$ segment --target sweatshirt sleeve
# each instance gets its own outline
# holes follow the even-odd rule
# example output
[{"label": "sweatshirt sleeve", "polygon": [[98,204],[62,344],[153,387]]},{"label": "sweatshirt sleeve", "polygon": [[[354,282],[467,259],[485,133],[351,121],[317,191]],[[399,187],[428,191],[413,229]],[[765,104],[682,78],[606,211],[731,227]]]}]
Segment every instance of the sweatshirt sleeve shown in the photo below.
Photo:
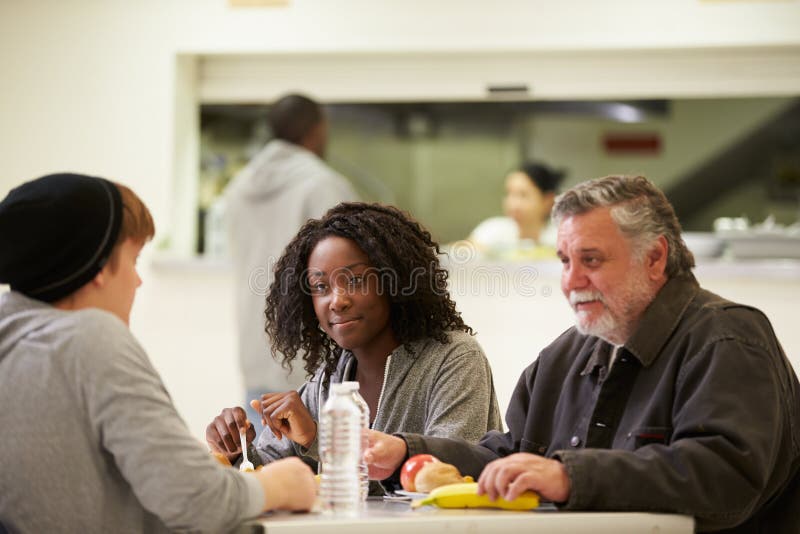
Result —
[{"label": "sweatshirt sleeve", "polygon": [[265,426],[258,437],[255,447],[251,447],[250,452],[255,452],[260,462],[253,462],[259,465],[263,465],[279,459],[297,455],[294,452],[293,442],[286,437],[279,440],[275,437],[270,428]]},{"label": "sweatshirt sleeve", "polygon": [[437,370],[428,399],[428,413],[426,418],[424,432],[425,436],[452,437],[475,443],[489,430],[502,430],[502,424],[493,383],[493,379],[489,363],[477,342],[471,337],[466,340],[453,345]]},{"label": "sweatshirt sleeve", "polygon": [[[297,456],[312,464],[318,461],[317,439],[315,439],[311,446],[307,449],[295,443],[285,436],[279,441],[268,427],[265,427],[259,436],[254,451],[260,460],[261,465],[283,458],[291,456]],[[320,379],[318,374],[310,381],[305,382],[298,390],[301,400],[309,411],[314,421],[318,422],[319,410],[317,400]]]},{"label": "sweatshirt sleeve", "polygon": [[509,427],[509,431],[491,430],[484,435],[477,444],[470,443],[460,440],[403,433],[398,433],[406,442],[409,456],[421,453],[431,454],[443,461],[456,465],[463,474],[478,478],[486,464],[494,460],[519,451],[520,438],[526,419],[525,415],[529,403],[530,391],[536,374],[537,362],[533,363],[520,377],[510,401],[506,420]]},{"label": "sweatshirt sleeve", "polygon": [[170,528],[200,531],[219,531],[229,529],[246,518],[258,514],[263,507],[264,499],[263,491],[255,478],[221,466],[191,434],[176,410],[159,376],[141,347],[124,324],[107,313],[92,310],[86,313],[85,327],[91,332],[76,337],[73,363],[70,368],[80,401],[85,406],[95,438],[129,484],[143,507],[158,517]]}]

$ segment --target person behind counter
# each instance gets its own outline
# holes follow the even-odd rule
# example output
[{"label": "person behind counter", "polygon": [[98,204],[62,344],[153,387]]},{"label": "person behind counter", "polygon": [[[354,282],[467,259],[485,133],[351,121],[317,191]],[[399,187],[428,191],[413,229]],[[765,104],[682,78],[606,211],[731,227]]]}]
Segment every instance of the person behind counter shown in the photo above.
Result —
[{"label": "person behind counter", "polygon": [[554,257],[554,250],[556,242],[555,229],[550,223],[550,214],[558,187],[565,175],[540,162],[527,162],[506,177],[503,204],[504,216],[492,217],[479,224],[472,232],[469,239],[478,249],[486,254],[504,257]]},{"label": "person behind counter", "polygon": [[553,216],[558,225],[558,255],[563,265],[561,287],[576,315],[576,324],[545,348],[521,376],[507,410],[508,433],[488,432],[477,445],[411,434],[392,436],[374,432],[366,455],[373,479],[389,477],[409,454],[430,453],[479,478],[479,492],[512,499],[528,488],[568,510],[656,511],[693,515],[698,531],[797,533],[800,497],[800,384],[765,315],[756,309],[726,300],[699,287],[692,273],[694,258],[681,239],[679,221],[663,193],[643,177],[610,176],[578,185],[557,198]]},{"label": "person behind counter", "polygon": [[128,319],[140,280],[135,263],[143,246],[155,233],[150,211],[128,187],[99,178],[75,174],[53,174],[19,185],[0,204],[0,282],[12,290],[0,296],[0,424],[4,436],[0,464],[0,532],[155,532],[178,530],[221,532],[267,509],[308,510],[314,502],[316,488],[311,470],[297,459],[274,464],[257,473],[245,474],[222,466],[193,438],[176,410],[156,370],[128,328]]},{"label": "person behind counter", "polygon": [[[238,353],[246,396],[246,402],[268,392],[278,392],[297,387],[303,383],[303,373],[288,374],[275,360],[269,357],[270,347],[263,329],[264,296],[273,279],[274,262],[307,219],[321,217],[327,210],[343,201],[351,201],[359,199],[349,182],[324,161],[328,140],[328,122],[323,107],[317,102],[301,94],[287,94],[271,104],[267,118],[274,137],[232,180],[224,192],[225,214],[234,273]],[[246,406],[253,423],[260,427],[259,413]]]},{"label": "person behind counter", "polygon": [[[375,204],[343,203],[328,211],[322,219],[310,220],[293,239],[276,265],[275,279],[266,300],[266,328],[276,354],[282,354],[284,363],[289,366],[301,357],[309,380],[297,391],[263,395],[259,407],[266,425],[254,449],[262,463],[295,454],[315,466],[318,460],[317,423],[320,411],[329,394],[330,384],[350,380],[359,381],[360,391],[370,408],[371,427],[389,432],[403,431],[475,441],[488,430],[502,429],[490,366],[470,327],[463,322],[447,289],[447,273],[438,262],[439,246],[417,222],[396,208]],[[227,408],[209,424],[206,435],[209,446],[235,462],[240,458],[239,428],[246,428],[243,408]],[[247,431],[248,444],[256,437],[251,425]]]}]

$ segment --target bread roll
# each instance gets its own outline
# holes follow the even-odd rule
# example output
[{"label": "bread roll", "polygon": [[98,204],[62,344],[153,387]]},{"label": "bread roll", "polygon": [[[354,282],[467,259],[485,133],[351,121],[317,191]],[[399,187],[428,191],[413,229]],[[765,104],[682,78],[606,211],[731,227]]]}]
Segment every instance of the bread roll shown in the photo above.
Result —
[{"label": "bread roll", "polygon": [[230,462],[226,456],[220,453],[215,451],[211,451],[211,453],[219,463],[225,466],[230,467],[231,467],[231,463]]},{"label": "bread roll", "polygon": [[441,462],[431,462],[423,466],[417,474],[415,478],[415,485],[416,491],[426,493],[438,487],[449,484],[459,483],[463,482],[463,478],[457,468],[453,465]]}]

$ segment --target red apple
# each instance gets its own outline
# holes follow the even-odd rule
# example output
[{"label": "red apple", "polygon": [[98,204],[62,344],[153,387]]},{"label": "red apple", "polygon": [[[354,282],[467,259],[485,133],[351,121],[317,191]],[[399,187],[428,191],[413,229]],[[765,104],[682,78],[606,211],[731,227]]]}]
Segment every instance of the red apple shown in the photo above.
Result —
[{"label": "red apple", "polygon": [[416,454],[418,455],[411,456],[404,464],[401,469],[400,480],[403,489],[407,491],[416,491],[414,480],[418,472],[426,463],[437,462],[440,460],[429,454]]}]

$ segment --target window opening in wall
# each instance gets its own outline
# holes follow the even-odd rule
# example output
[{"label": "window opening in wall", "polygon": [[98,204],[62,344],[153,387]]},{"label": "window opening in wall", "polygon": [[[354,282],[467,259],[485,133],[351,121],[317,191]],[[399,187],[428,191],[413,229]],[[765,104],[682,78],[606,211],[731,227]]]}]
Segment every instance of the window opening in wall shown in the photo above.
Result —
[{"label": "window opening in wall", "polygon": [[[566,187],[588,178],[614,173],[643,174],[658,183],[669,195],[686,230],[710,232],[717,217],[743,217],[754,223],[771,216],[776,223],[788,227],[797,223],[800,165],[800,100],[793,98],[731,98],[627,101],[336,103],[326,105],[330,129],[327,162],[350,180],[363,199],[394,204],[411,212],[431,230],[436,240],[445,243],[465,238],[479,221],[501,213],[505,175],[523,160],[537,159],[567,171]],[[213,256],[225,254],[224,216],[218,199],[228,183],[271,137],[266,121],[268,105],[201,105],[197,253]],[[648,150],[635,150],[635,139],[646,139]],[[609,143],[609,139],[629,141]]]}]

